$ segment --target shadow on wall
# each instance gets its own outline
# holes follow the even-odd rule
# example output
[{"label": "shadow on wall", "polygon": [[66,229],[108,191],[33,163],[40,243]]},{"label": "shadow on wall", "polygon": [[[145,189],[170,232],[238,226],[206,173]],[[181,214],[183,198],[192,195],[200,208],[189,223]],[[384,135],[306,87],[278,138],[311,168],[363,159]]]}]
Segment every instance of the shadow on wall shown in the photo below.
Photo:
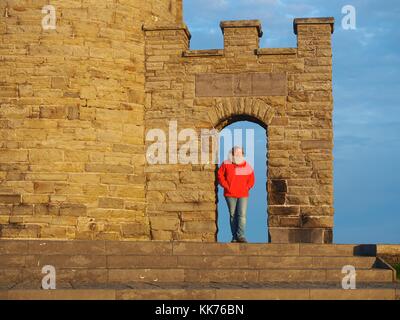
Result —
[{"label": "shadow on wall", "polygon": [[377,246],[373,244],[362,244],[354,247],[354,251],[353,252],[355,256],[371,256],[373,257],[377,255]]}]

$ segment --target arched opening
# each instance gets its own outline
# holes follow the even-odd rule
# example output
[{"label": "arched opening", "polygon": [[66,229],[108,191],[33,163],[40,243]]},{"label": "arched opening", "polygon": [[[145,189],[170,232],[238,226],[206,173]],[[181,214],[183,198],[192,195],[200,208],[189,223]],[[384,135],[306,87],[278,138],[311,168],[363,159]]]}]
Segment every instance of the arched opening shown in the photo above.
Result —
[{"label": "arched opening", "polygon": [[[219,145],[219,158],[217,170],[223,161],[226,159],[228,151],[234,146],[239,145],[243,146],[246,154],[246,159],[255,170],[255,184],[250,193],[248,202],[246,228],[246,237],[249,242],[264,243],[268,241],[267,202],[267,133],[265,125],[257,119],[246,115],[232,117],[221,122],[219,128],[220,132]],[[218,225],[217,238],[217,242],[229,242],[233,239],[230,226],[229,213],[226,201],[224,197],[222,186],[217,186],[216,190],[217,204],[217,227]]]}]

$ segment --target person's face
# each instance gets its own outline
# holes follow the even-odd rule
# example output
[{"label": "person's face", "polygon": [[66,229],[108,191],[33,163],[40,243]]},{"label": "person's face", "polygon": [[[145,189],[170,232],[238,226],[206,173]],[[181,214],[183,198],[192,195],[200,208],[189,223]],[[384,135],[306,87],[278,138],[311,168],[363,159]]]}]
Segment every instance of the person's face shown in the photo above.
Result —
[{"label": "person's face", "polygon": [[239,148],[238,148],[234,150],[234,156],[235,158],[239,158],[243,157],[243,150]]}]

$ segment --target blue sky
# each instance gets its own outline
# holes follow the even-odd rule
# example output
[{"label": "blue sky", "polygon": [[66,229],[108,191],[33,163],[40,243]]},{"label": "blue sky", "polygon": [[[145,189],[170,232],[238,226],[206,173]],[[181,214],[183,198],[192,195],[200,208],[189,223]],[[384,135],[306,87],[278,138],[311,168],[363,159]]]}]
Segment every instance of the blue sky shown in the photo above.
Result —
[{"label": "blue sky", "polygon": [[[296,47],[296,37],[293,32],[292,22],[294,17],[313,17],[334,16],[336,20],[335,31],[333,37],[334,128],[334,168],[335,216],[334,243],[400,243],[400,210],[398,204],[400,193],[400,105],[399,101],[400,87],[400,35],[399,30],[400,4],[398,0],[378,0],[340,1],[305,0],[299,1],[279,0],[184,0],[184,18],[192,34],[191,49],[223,48],[223,40],[219,25],[220,20],[260,19],[263,24],[264,35],[261,42],[261,47]],[[252,194],[254,202],[249,210],[248,237],[251,241],[265,242],[265,204],[261,199],[265,199],[265,186],[262,176],[265,149],[256,154],[255,164],[259,183]],[[345,30],[341,27],[342,9],[346,5],[353,5],[356,10],[356,30]],[[229,240],[228,220],[223,217],[226,204],[220,200],[220,240],[225,241]],[[234,124],[235,127],[254,128],[258,137],[265,135],[264,130],[253,123]],[[261,137],[256,143],[264,144]]]}]

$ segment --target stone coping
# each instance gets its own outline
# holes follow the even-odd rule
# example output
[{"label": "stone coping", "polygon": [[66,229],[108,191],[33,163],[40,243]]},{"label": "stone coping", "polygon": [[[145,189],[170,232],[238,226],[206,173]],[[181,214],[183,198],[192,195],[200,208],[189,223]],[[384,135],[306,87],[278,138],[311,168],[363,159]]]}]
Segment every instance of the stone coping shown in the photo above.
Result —
[{"label": "stone coping", "polygon": [[183,57],[204,57],[223,56],[224,54],[224,50],[222,49],[211,49],[207,50],[188,50],[184,52],[183,53]]},{"label": "stone coping", "polygon": [[186,34],[189,40],[191,39],[191,34],[187,25],[185,24],[181,24],[161,25],[152,25],[148,24],[150,25],[143,25],[142,28],[143,31],[166,31],[183,30]]},{"label": "stone coping", "polygon": [[321,17],[319,18],[298,18],[294,19],[293,25],[294,27],[294,32],[297,36],[297,30],[298,25],[308,25],[325,24],[329,24],[331,27],[331,33],[335,32],[334,31],[334,25],[335,21],[333,17]]},{"label": "stone coping", "polygon": [[[0,255],[9,252],[15,251],[20,253],[25,252],[49,252],[54,253],[59,251],[63,253],[70,252],[76,253],[81,252],[85,253],[89,252],[95,252],[99,254],[114,253],[116,248],[119,253],[122,249],[126,254],[133,251],[135,254],[144,253],[154,254],[156,252],[160,254],[200,254],[207,253],[208,255],[229,254],[234,255],[244,253],[256,255],[262,253],[266,250],[279,255],[304,256],[365,256],[376,257],[377,254],[382,254],[382,249],[386,247],[385,245],[366,244],[323,244],[301,243],[231,243],[208,242],[186,241],[135,241],[123,240],[119,241],[103,240],[77,240],[55,239],[6,239],[4,238],[0,240]],[[388,247],[395,248],[399,247],[400,245],[387,245]]]},{"label": "stone coping", "polygon": [[[253,27],[257,28],[259,38],[263,36],[262,25],[261,20],[229,20],[227,21],[221,21],[220,26],[223,33],[225,28],[246,28]],[[324,17],[320,18],[296,18],[293,22],[294,32],[297,36],[297,30],[298,25],[306,25],[327,24],[331,25],[331,33],[335,32],[334,31],[334,23],[335,21],[333,17]],[[189,40],[191,38],[191,34],[187,25],[185,24],[157,25],[150,25],[143,25],[142,28],[144,31],[183,30],[186,34]],[[203,50],[191,50],[191,51],[184,55],[188,57],[191,56],[207,56],[214,55],[216,54],[204,53],[198,52]],[[266,49],[258,49],[261,50],[270,50],[274,48],[268,48]],[[285,49],[280,49],[282,50],[295,49],[293,48],[287,48]],[[204,50],[208,52],[211,51],[217,51],[215,50]],[[269,53],[259,53],[262,54],[271,54]]]},{"label": "stone coping", "polygon": [[395,255],[399,255],[400,257],[400,244],[377,244],[377,253],[380,254]]},{"label": "stone coping", "polygon": [[[59,285],[57,290],[103,290],[108,289],[121,290],[138,289],[142,290],[151,289],[210,289],[211,287],[217,289],[304,289],[342,289],[341,282],[289,282],[285,281],[263,282],[220,282],[211,284],[206,282],[156,282],[152,281],[117,283],[109,283],[105,284],[95,283],[72,284],[68,282],[60,281]],[[383,283],[377,282],[357,282],[357,289],[400,289],[400,282],[387,282]],[[0,291],[33,290],[41,290],[41,283],[27,281],[15,285],[11,289],[7,286],[0,286]]]},{"label": "stone coping", "polygon": [[[183,52],[183,57],[219,57],[224,56],[224,49],[207,49],[205,50],[188,50]],[[297,48],[261,48],[255,50],[255,54],[259,56],[267,55],[289,55],[296,56],[297,54]]]},{"label": "stone coping", "polygon": [[259,38],[260,36],[261,38],[263,34],[261,22],[260,20],[230,20],[228,21],[221,21],[220,26],[222,30],[223,34],[225,28],[246,28],[253,27],[257,28]]},{"label": "stone coping", "polygon": [[85,289],[31,290],[27,289],[17,290],[0,290],[0,300],[127,300],[131,299],[136,300],[198,300],[267,300],[350,300],[394,300],[399,299],[399,289],[393,288],[381,288],[349,290],[325,288],[247,288],[243,287],[233,288],[220,288],[211,287],[200,289],[195,288],[173,289],[156,288],[142,289],[93,289],[89,288]]},{"label": "stone coping", "polygon": [[259,55],[297,55],[297,48],[261,48],[256,50],[256,54]]}]

